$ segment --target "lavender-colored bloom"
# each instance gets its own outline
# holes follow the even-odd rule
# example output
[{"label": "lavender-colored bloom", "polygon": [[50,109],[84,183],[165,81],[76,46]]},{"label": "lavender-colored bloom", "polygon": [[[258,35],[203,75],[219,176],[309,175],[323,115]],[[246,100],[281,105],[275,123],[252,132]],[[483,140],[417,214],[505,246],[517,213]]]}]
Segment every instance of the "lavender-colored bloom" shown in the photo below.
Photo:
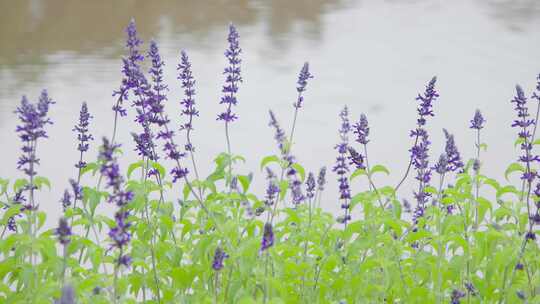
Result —
[{"label": "lavender-colored bloom", "polygon": [[359,121],[353,125],[353,133],[357,135],[356,141],[361,144],[365,145],[369,142],[368,138],[370,129],[368,123],[367,117],[365,114],[361,114]]},{"label": "lavender-colored bloom", "polygon": [[476,296],[477,292],[477,291],[473,284],[469,282],[466,282],[465,285],[467,292],[474,296]]},{"label": "lavender-colored bloom", "polygon": [[537,77],[537,79],[536,92],[534,92],[531,98],[535,99],[540,102],[540,73]]},{"label": "lavender-colored bloom", "polygon": [[287,142],[286,136],[284,130],[280,126],[273,111],[270,110],[269,113],[270,119],[269,126],[273,127],[275,131],[275,135],[274,137],[281,153],[282,159],[288,162],[288,166],[292,165],[294,161],[294,157],[289,153],[289,148]]},{"label": "lavender-colored bloom", "polygon": [[139,48],[142,42],[137,36],[137,32],[134,20],[132,18],[126,29],[127,36],[126,47],[128,51],[127,57],[122,59],[123,65],[122,71],[123,73],[123,78],[119,89],[113,92],[113,96],[118,96],[118,102],[113,106],[113,110],[121,116],[126,116],[127,114],[125,109],[123,106],[123,102],[127,100],[129,95],[129,91],[134,90],[139,84],[139,79],[142,74],[140,70],[140,63],[144,60],[144,56],[140,53]]},{"label": "lavender-colored bloom", "polygon": [[425,92],[416,98],[420,103],[417,109],[418,114],[417,125],[416,129],[412,130],[410,134],[411,137],[415,138],[415,144],[410,150],[412,164],[417,171],[416,179],[419,181],[419,190],[413,194],[418,202],[414,212],[413,219],[416,223],[417,218],[422,217],[425,210],[425,205],[431,195],[431,194],[424,190],[428,186],[431,179],[431,171],[429,165],[429,157],[428,153],[431,142],[429,141],[427,132],[424,128],[427,117],[434,116],[433,109],[432,111],[433,102],[440,96],[435,89],[437,78],[433,77],[426,87]]},{"label": "lavender-colored bloom", "polygon": [[464,166],[463,162],[462,162],[460,154],[455,143],[454,136],[445,129],[443,129],[445,135],[446,141],[445,148],[445,152],[448,159],[448,170],[453,172],[458,171],[458,173],[461,173]]},{"label": "lavender-colored bloom", "polygon": [[181,85],[184,90],[184,99],[180,102],[183,106],[182,115],[186,116],[188,117],[188,121],[184,123],[181,127],[182,130],[186,130],[188,143],[187,141],[185,148],[188,151],[194,151],[194,148],[191,142],[189,134],[193,129],[193,120],[194,116],[199,116],[199,111],[195,107],[195,100],[194,96],[196,95],[195,86],[195,81],[192,72],[191,67],[191,63],[187,54],[185,51],[181,51],[181,61],[177,68],[180,72],[177,78],[181,81]]},{"label": "lavender-colored bloom", "polygon": [[523,151],[523,155],[519,159],[520,162],[524,163],[527,169],[526,169],[521,178],[529,182],[529,183],[533,181],[537,175],[537,174],[530,169],[533,162],[540,162],[540,156],[532,154],[532,135],[529,129],[530,127],[534,128],[535,120],[530,118],[530,114],[528,113],[527,100],[523,91],[519,85],[516,85],[516,96],[510,101],[515,104],[515,108],[518,118],[512,123],[512,127],[518,127],[520,130],[518,135],[523,141],[521,144],[521,150]]},{"label": "lavender-colored bloom", "polygon": [[308,79],[313,78],[313,76],[309,71],[309,64],[307,61],[303,66],[299,74],[297,84],[297,88],[298,96],[297,101],[292,105],[297,109],[302,108],[302,104],[304,100],[303,94],[306,90],[307,85],[308,83]]},{"label": "lavender-colored bloom", "polygon": [[296,174],[296,170],[289,168],[288,175],[291,192],[292,192],[292,201],[295,206],[296,206],[301,203],[305,200],[305,197],[302,191],[301,186],[301,181],[297,178]]},{"label": "lavender-colored bloom", "polygon": [[70,243],[70,239],[72,234],[71,229],[68,224],[67,220],[63,217],[59,219],[59,225],[57,229],[56,227],[55,233],[57,236],[59,240],[60,244],[64,245],[64,246]]},{"label": "lavender-colored bloom", "polygon": [[223,266],[224,259],[229,257],[228,254],[223,251],[221,247],[218,246],[215,251],[214,258],[212,264],[212,268],[216,271],[218,271],[222,269],[224,265]]},{"label": "lavender-colored bloom", "polygon": [[151,93],[148,99],[148,110],[150,123],[155,124],[160,127],[169,122],[164,113],[164,107],[163,102],[167,100],[165,93],[168,89],[168,87],[163,80],[163,68],[165,65],[159,53],[159,49],[156,42],[151,40],[149,50],[147,56],[151,60],[151,65],[148,71],[151,77],[152,81]]},{"label": "lavender-colored bloom", "polygon": [[[106,138],[103,138],[103,145],[99,155],[99,159],[102,163],[100,171],[103,176],[107,178],[107,187],[112,189],[108,198],[108,202],[116,204],[119,208],[115,215],[116,226],[111,229],[108,234],[113,242],[112,246],[121,249],[128,244],[131,238],[131,235],[128,230],[131,224],[127,221],[130,212],[126,210],[126,206],[133,200],[133,193],[129,191],[124,191],[123,188],[124,179],[120,174],[120,172],[116,157],[114,155],[114,150],[120,146],[118,145],[110,143]],[[120,265],[124,264],[125,261],[120,256],[117,262]]]},{"label": "lavender-colored bloom", "polygon": [[43,90],[36,105],[32,104],[27,100],[26,96],[23,96],[20,105],[15,112],[17,114],[21,124],[16,127],[16,131],[23,144],[22,149],[23,154],[19,158],[17,165],[17,168],[21,170],[31,179],[36,175],[35,166],[39,164],[39,160],[37,157],[34,143],[40,138],[48,138],[47,134],[45,130],[45,126],[53,122],[47,117],[50,105],[55,103],[50,99],[46,90]]},{"label": "lavender-colored bloom", "polygon": [[319,172],[317,182],[317,188],[319,192],[323,191],[326,183],[326,167],[322,167]]},{"label": "lavender-colored bloom", "polygon": [[439,159],[433,168],[438,174],[442,175],[448,172],[448,158],[446,154],[447,153],[442,153],[439,158]]},{"label": "lavender-colored bloom", "polygon": [[89,132],[89,121],[93,118],[90,114],[88,110],[87,103],[83,102],[80,112],[79,119],[78,123],[74,127],[73,131],[77,133],[78,143],[77,151],[80,151],[81,156],[79,162],[75,166],[76,168],[81,169],[86,167],[86,162],[83,161],[82,156],[84,152],[88,151],[89,147],[89,141],[93,140],[93,136]]},{"label": "lavender-colored bloom", "polygon": [[274,242],[274,234],[271,223],[265,223],[264,227],[263,238],[262,238],[260,251],[262,252],[273,246]]},{"label": "lavender-colored bloom", "polygon": [[349,209],[350,206],[348,201],[351,197],[349,183],[347,175],[349,168],[346,160],[347,156],[350,127],[348,116],[348,108],[345,106],[339,115],[341,119],[342,123],[339,131],[341,142],[334,147],[338,153],[335,166],[333,167],[333,171],[338,175],[339,189],[340,194],[339,199],[342,200],[341,207],[344,211],[345,215],[339,221],[345,224],[350,220]]},{"label": "lavender-colored bloom", "polygon": [[[12,204],[17,205],[22,205],[26,202],[26,198],[24,197],[23,192],[26,189],[20,189],[20,190],[16,192],[12,199]],[[20,213],[17,215],[15,215],[9,218],[8,217],[7,228],[10,231],[15,232],[17,231],[16,218],[16,217],[20,217],[23,215]],[[31,208],[28,206],[22,206],[20,209],[21,213],[25,210]]]},{"label": "lavender-colored bloom", "polygon": [[267,187],[266,191],[265,202],[264,200],[266,206],[270,206],[274,204],[274,200],[276,199],[276,195],[280,192],[280,190],[277,184],[276,176],[275,175],[271,169],[267,167],[266,169],[267,173],[268,186]]},{"label": "lavender-colored bloom", "polygon": [[460,303],[460,299],[466,296],[466,294],[459,290],[455,289],[452,291],[451,298],[451,304],[458,304]]},{"label": "lavender-colored bloom", "polygon": [[470,128],[473,129],[479,130],[483,128],[486,120],[483,117],[479,109],[477,109],[473,118],[470,122],[471,122],[471,124]]},{"label": "lavender-colored bloom", "polygon": [[348,157],[350,161],[350,165],[354,166],[357,169],[365,169],[364,158],[360,153],[356,151],[353,147],[349,146],[348,149],[349,155]]},{"label": "lavender-colored bloom", "polygon": [[126,267],[130,267],[132,260],[131,256],[126,254],[127,255],[121,255],[123,256],[119,257],[119,265],[122,265]]},{"label": "lavender-colored bloom", "polygon": [[306,196],[310,199],[312,199],[315,195],[316,183],[314,174],[311,172],[309,172],[306,182]]},{"label": "lavender-colored bloom", "polygon": [[75,292],[72,286],[70,285],[65,285],[62,289],[62,291],[61,296],[59,300],[55,301],[55,304],[75,304]]},{"label": "lavender-colored bloom", "polygon": [[242,81],[240,64],[241,62],[240,55],[242,51],[239,45],[239,35],[234,25],[230,24],[229,29],[228,41],[229,45],[225,52],[225,55],[230,65],[224,69],[224,74],[226,75],[225,84],[222,90],[224,94],[221,99],[220,104],[226,104],[226,109],[224,113],[219,114],[217,120],[222,120],[228,123],[237,119],[236,114],[232,113],[231,107],[237,104],[237,99],[236,95],[238,91],[238,84]]},{"label": "lavender-colored bloom", "polygon": [[60,201],[62,204],[64,212],[69,206],[71,206],[72,202],[72,197],[69,191],[66,189]]}]

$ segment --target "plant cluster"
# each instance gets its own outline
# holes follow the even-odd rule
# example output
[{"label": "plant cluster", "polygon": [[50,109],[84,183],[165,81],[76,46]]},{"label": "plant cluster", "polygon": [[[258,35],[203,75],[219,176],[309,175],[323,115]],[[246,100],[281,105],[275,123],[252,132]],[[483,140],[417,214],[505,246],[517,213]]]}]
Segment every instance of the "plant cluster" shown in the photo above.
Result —
[{"label": "plant cluster", "polygon": [[[427,125],[434,115],[438,99],[437,78],[432,78],[418,98],[416,127],[410,132],[411,144],[408,167],[398,185],[382,185],[379,176],[390,172],[381,164],[371,164],[368,154],[371,132],[366,114],[351,121],[347,106],[340,113],[335,165],[310,171],[301,166],[294,154],[295,127],[307,102],[304,95],[313,76],[307,62],[298,75],[292,125],[288,133],[279,123],[275,112],[269,111],[269,125],[275,133],[276,153],[263,158],[259,167],[267,186],[264,193],[255,193],[250,187],[255,176],[235,168],[245,158],[232,153],[230,127],[240,117],[233,111],[239,103],[238,93],[242,83],[242,52],[237,29],[230,24],[221,101],[224,110],[216,117],[224,126],[227,151],[214,158],[214,169],[206,176],[197,169],[196,150],[192,138],[197,122],[196,83],[188,53],[181,51],[177,68],[179,84],[183,91],[181,117],[170,118],[164,108],[174,106],[167,98],[168,86],[163,81],[164,65],[156,41],[150,42],[148,51],[143,53],[133,20],[127,27],[126,55],[122,60],[122,81],[115,95],[113,131],[110,137],[95,138],[89,131],[93,118],[88,105],[83,103],[74,129],[79,157],[73,177],[57,205],[64,211],[56,229],[44,229],[46,214],[40,207],[41,203],[52,209],[55,202],[41,202],[40,192],[52,186],[39,172],[38,148],[47,137],[47,126],[53,123],[48,110],[55,103],[44,89],[36,104],[24,97],[16,111],[21,123],[15,128],[23,146],[17,166],[26,177],[12,181],[1,179],[0,302],[5,303],[439,303],[535,303],[540,301],[540,254],[537,237],[540,220],[540,177],[535,149],[540,100],[540,74],[533,94],[529,96],[519,85],[511,102],[515,109],[516,147],[520,147],[520,157],[505,170],[506,182],[498,181],[482,174],[481,151],[486,148],[480,135],[487,123],[478,109],[468,126],[476,136],[476,155],[467,161],[461,155],[451,132],[443,130],[446,141],[442,154],[433,161]],[[124,169],[118,164],[122,144],[116,141],[117,125],[130,116],[139,124],[132,134],[139,160]],[[409,176],[415,179],[412,203],[398,197],[397,192]],[[340,192],[323,196],[329,172],[337,179]],[[340,214],[334,215],[322,210],[321,203],[340,206]],[[89,160],[89,146],[99,145],[99,156],[93,161]],[[519,172],[520,182],[513,186],[508,177]]]}]

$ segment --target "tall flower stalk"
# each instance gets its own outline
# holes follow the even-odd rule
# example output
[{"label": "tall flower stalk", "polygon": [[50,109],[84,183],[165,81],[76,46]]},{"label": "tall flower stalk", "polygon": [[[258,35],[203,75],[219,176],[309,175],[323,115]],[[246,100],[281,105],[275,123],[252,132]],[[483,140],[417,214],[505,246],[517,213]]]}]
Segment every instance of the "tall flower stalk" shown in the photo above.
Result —
[{"label": "tall flower stalk", "polygon": [[350,200],[351,196],[350,191],[349,181],[347,176],[350,170],[347,161],[347,156],[349,141],[349,133],[351,128],[348,117],[348,108],[345,106],[340,113],[341,125],[339,131],[340,139],[341,141],[335,147],[338,153],[335,166],[333,167],[333,171],[337,174],[339,186],[339,199],[341,203],[341,209],[343,209],[344,215],[338,218],[338,222],[343,223],[346,228],[348,222],[351,218],[350,213]]},{"label": "tall flower stalk", "polygon": [[484,126],[485,120],[480,110],[477,109],[473,118],[470,122],[471,122],[470,128],[476,131],[476,141],[475,145],[476,151],[476,157],[473,163],[473,168],[475,179],[475,218],[474,229],[478,229],[478,216],[479,210],[478,205],[479,189],[480,187],[479,176],[481,164],[480,158],[481,144],[481,130]]},{"label": "tall flower stalk", "polygon": [[229,129],[229,124],[238,118],[235,113],[232,112],[232,106],[236,106],[237,102],[237,97],[236,95],[238,91],[239,85],[242,81],[240,64],[241,62],[240,55],[242,51],[239,45],[239,35],[234,25],[230,23],[229,30],[228,41],[229,45],[224,54],[228,61],[229,65],[224,69],[225,79],[225,84],[222,91],[225,94],[221,97],[220,104],[225,104],[226,108],[225,111],[218,115],[217,120],[222,120],[225,124],[225,133],[227,146],[227,150],[229,158],[228,174],[229,188],[231,190],[230,185],[230,181],[232,177],[232,156]]},{"label": "tall flower stalk", "polygon": [[104,137],[102,141],[103,142],[99,156],[99,159],[102,163],[100,171],[107,180],[106,188],[112,189],[108,197],[108,202],[116,205],[118,209],[115,214],[115,226],[111,228],[108,234],[112,242],[111,249],[116,248],[118,252],[114,265],[114,303],[118,303],[119,299],[118,288],[117,284],[118,280],[119,270],[121,266],[129,267],[131,263],[131,257],[126,253],[128,245],[131,239],[131,233],[128,231],[131,225],[128,219],[129,213],[129,204],[132,200],[134,196],[132,192],[124,190],[124,180],[121,174],[114,152],[120,145],[114,144]]}]

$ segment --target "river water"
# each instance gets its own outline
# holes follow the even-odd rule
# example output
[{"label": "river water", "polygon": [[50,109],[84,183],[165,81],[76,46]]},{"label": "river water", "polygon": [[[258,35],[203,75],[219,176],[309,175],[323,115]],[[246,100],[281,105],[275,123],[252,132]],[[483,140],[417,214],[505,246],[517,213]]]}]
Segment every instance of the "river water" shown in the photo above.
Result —
[{"label": "river water", "polygon": [[[339,112],[344,105],[349,105],[352,120],[356,120],[363,111],[368,115],[371,128],[370,163],[386,165],[392,172],[391,176],[377,178],[375,182],[394,184],[399,180],[407,164],[410,144],[409,131],[415,124],[416,107],[415,98],[432,76],[437,75],[440,98],[435,105],[435,118],[428,122],[433,144],[432,153],[437,156],[443,148],[443,126],[453,133],[464,157],[468,159],[474,155],[474,133],[467,127],[475,109],[481,109],[488,121],[481,138],[489,147],[482,155],[485,173],[501,178],[507,164],[515,160],[518,152],[513,145],[516,131],[509,127],[514,115],[510,102],[517,82],[531,94],[540,68],[540,0],[425,1],[421,0],[324,1],[320,0],[218,1],[124,1],[111,3],[105,0],[81,1],[0,0],[0,177],[21,177],[16,167],[20,144],[14,131],[18,121],[13,113],[23,93],[34,101],[43,87],[57,103],[50,111],[55,124],[49,128],[49,138],[38,145],[41,164],[37,172],[52,179],[53,190],[40,193],[41,208],[50,212],[52,221],[61,211],[59,199],[68,179],[76,174],[73,165],[77,160],[75,136],[71,130],[76,120],[81,102],[87,101],[94,118],[90,129],[96,138],[111,134],[113,92],[119,86],[125,27],[131,18],[135,18],[141,38],[146,42],[153,38],[157,41],[166,64],[165,77],[170,89],[167,110],[174,123],[179,124],[179,100],[183,95],[175,75],[180,50],[185,49],[191,57],[197,84],[197,101],[201,117],[195,121],[194,141],[201,173],[210,173],[213,156],[226,149],[223,125],[214,118],[223,108],[218,104],[223,80],[222,70],[226,64],[223,52],[226,46],[227,25],[232,22],[237,26],[241,36],[243,79],[239,92],[238,119],[232,127],[232,148],[234,153],[244,155],[248,161],[236,168],[241,172],[256,172],[254,186],[262,196],[264,180],[258,166],[262,157],[277,153],[271,129],[267,125],[269,108],[274,110],[285,128],[290,129],[297,74],[304,61],[309,61],[314,78],[309,84],[304,107],[299,114],[294,153],[307,170],[317,170],[321,165],[332,166],[335,159],[334,145],[338,142]],[[135,128],[130,117],[120,122],[120,140],[128,152],[134,148],[128,133]],[[335,201],[336,183],[332,182],[325,196],[324,209],[339,210]],[[367,188],[365,182],[355,181],[352,188],[356,191]],[[408,183],[401,193],[410,197],[412,183]],[[122,161],[123,168],[136,157],[127,155]],[[90,148],[94,158],[98,139]]]}]

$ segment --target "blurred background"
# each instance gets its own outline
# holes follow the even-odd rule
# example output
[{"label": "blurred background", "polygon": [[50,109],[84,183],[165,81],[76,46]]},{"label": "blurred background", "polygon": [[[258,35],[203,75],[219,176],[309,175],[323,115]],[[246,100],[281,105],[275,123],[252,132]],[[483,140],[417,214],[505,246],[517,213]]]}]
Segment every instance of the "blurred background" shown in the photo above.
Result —
[{"label": "blurred background", "polygon": [[[185,49],[191,57],[197,84],[197,103],[201,117],[195,121],[194,143],[197,150],[200,171],[205,175],[211,171],[213,157],[226,149],[223,124],[215,119],[222,107],[219,103],[224,76],[227,25],[233,21],[241,35],[243,82],[240,87],[237,111],[240,118],[232,127],[232,151],[247,157],[247,163],[237,166],[237,172],[255,172],[254,188],[262,197],[264,189],[264,175],[258,173],[261,157],[278,153],[271,129],[267,126],[269,109],[274,110],[284,128],[290,130],[297,75],[303,63],[308,60],[315,78],[310,81],[298,122],[293,152],[308,171],[316,171],[322,166],[331,167],[335,161],[334,145],[338,142],[339,112],[344,105],[349,105],[351,120],[356,121],[361,113],[367,113],[371,128],[370,164],[384,164],[392,171],[389,177],[378,176],[375,182],[395,185],[402,175],[407,164],[411,140],[408,136],[416,121],[416,95],[435,74],[439,77],[438,87],[441,97],[434,106],[436,117],[428,122],[432,142],[431,159],[436,160],[444,145],[443,127],[454,133],[463,157],[468,160],[474,154],[474,133],[468,127],[476,108],[482,109],[488,123],[481,136],[489,148],[482,155],[484,172],[495,177],[502,177],[507,164],[517,159],[518,151],[512,146],[517,132],[510,127],[514,114],[510,103],[516,82],[522,85],[530,96],[540,70],[540,0],[329,0],[321,0],[121,1],[0,0],[0,177],[13,179],[22,176],[15,168],[21,145],[14,131],[18,122],[14,111],[24,93],[34,102],[43,87],[57,103],[50,111],[55,124],[49,128],[50,138],[39,144],[40,166],[37,174],[51,178],[54,190],[41,192],[38,197],[41,207],[51,213],[50,222],[61,212],[60,197],[70,178],[76,174],[73,164],[78,160],[75,135],[71,130],[77,119],[81,103],[86,100],[94,117],[90,129],[98,140],[92,142],[90,160],[94,159],[101,136],[111,135],[113,92],[119,85],[121,77],[121,57],[124,53],[125,27],[133,16],[146,49],[151,38],[156,40],[166,64],[165,77],[169,86],[167,111],[174,124],[180,125],[179,105],[182,95],[176,72],[180,50]],[[133,115],[120,121],[120,139],[126,152],[135,148],[128,133],[134,128]],[[340,210],[336,199],[336,176],[332,172],[328,176],[331,183],[324,197],[323,207],[329,210]],[[359,179],[353,182],[353,192],[364,190],[368,184]],[[400,191],[403,197],[412,197],[412,181]],[[124,169],[136,157],[134,151],[121,160]]]}]

